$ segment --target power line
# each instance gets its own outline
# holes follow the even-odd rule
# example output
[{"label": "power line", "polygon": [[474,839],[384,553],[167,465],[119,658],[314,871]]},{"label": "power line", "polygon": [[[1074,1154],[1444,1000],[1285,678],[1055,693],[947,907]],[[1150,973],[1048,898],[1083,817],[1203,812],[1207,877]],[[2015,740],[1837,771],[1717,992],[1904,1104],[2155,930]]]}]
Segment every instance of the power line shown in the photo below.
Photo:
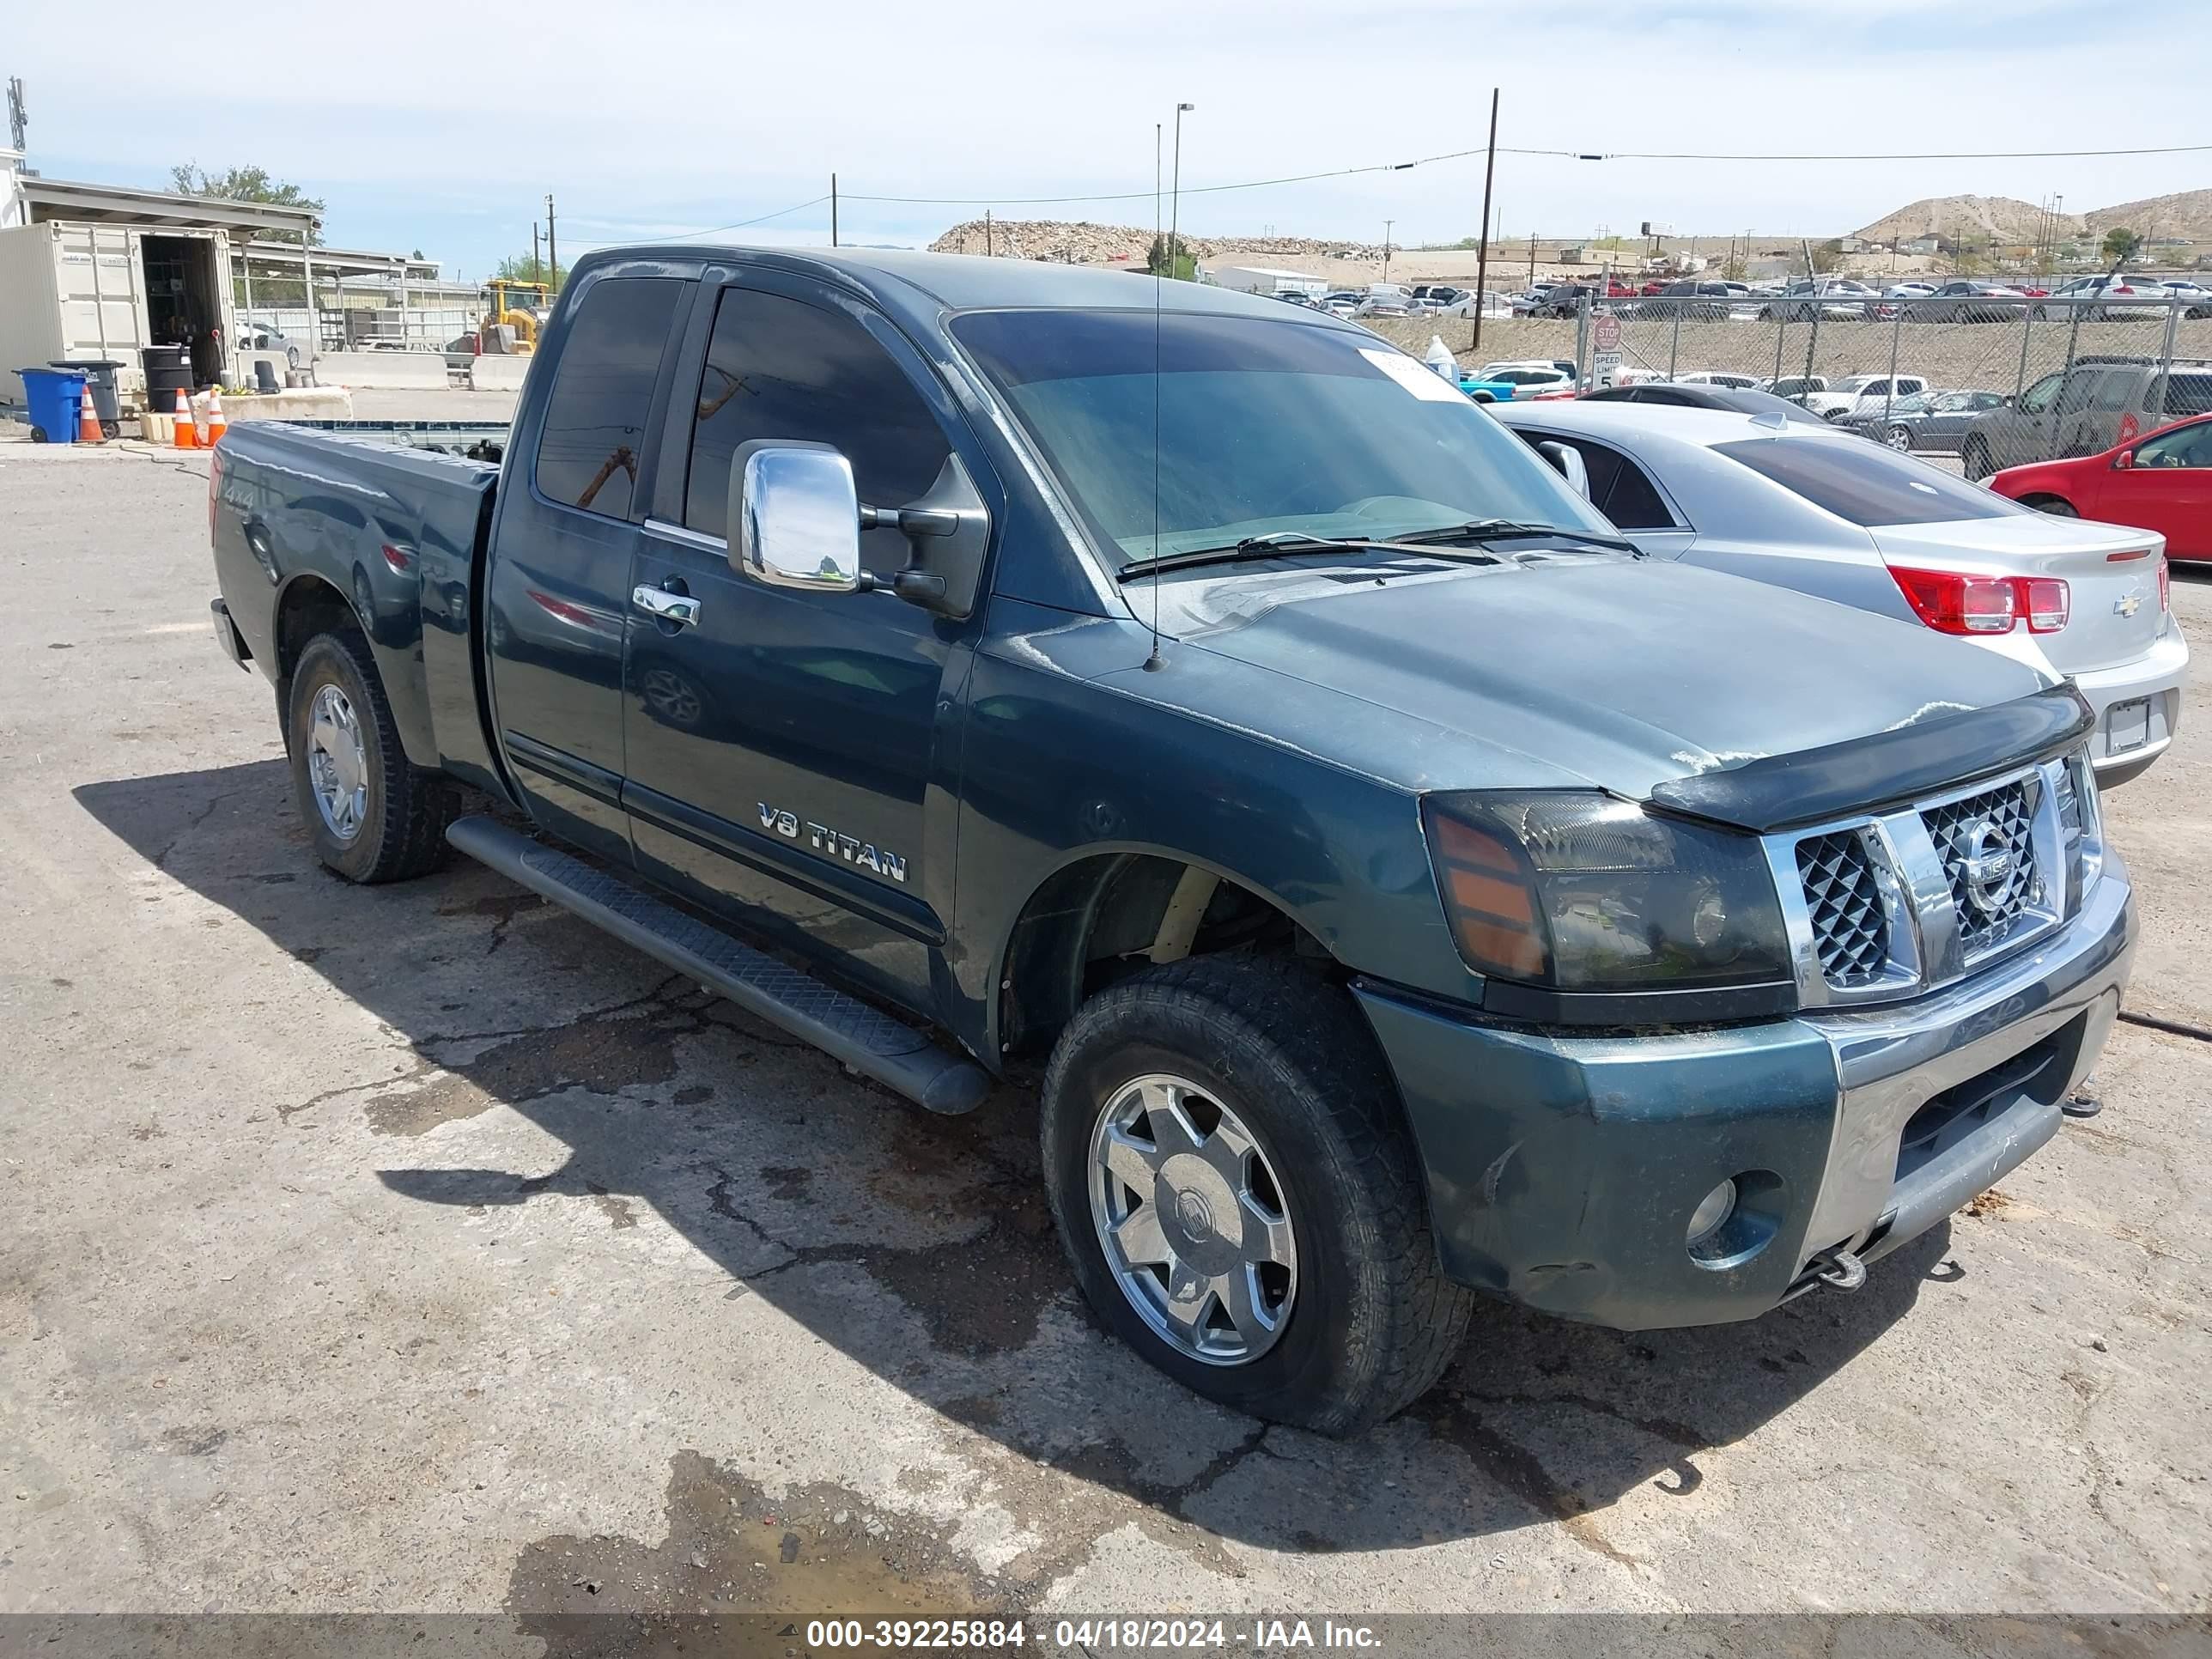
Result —
[{"label": "power line", "polygon": [[[1497,154],[1586,161],[1645,161],[1780,163],[2085,159],[2212,153],[2212,143],[2164,146],[2002,152],[1777,153],[1583,152],[1565,149],[1499,146]],[[902,205],[990,207],[1078,205],[1144,200],[1147,193],[1140,191],[1052,196],[928,197],[839,191],[839,201]],[[1486,148],[1479,147],[1389,163],[1366,164],[1278,177],[1188,187],[1193,195],[1228,192],[1413,169],[1485,155]],[[731,224],[642,240],[648,241],[678,240],[748,228],[820,205],[831,198],[825,194],[789,207]]]}]

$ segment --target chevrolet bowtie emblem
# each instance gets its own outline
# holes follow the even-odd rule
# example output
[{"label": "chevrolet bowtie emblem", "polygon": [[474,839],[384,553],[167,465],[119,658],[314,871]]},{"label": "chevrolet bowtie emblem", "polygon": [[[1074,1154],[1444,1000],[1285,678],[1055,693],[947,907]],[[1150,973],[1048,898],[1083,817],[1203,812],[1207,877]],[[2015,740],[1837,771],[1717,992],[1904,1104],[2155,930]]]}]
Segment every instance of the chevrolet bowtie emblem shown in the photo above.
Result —
[{"label": "chevrolet bowtie emblem", "polygon": [[2140,607],[2142,597],[2140,591],[2131,591],[2114,602],[2113,610],[2115,614],[2124,617],[2132,617]]}]

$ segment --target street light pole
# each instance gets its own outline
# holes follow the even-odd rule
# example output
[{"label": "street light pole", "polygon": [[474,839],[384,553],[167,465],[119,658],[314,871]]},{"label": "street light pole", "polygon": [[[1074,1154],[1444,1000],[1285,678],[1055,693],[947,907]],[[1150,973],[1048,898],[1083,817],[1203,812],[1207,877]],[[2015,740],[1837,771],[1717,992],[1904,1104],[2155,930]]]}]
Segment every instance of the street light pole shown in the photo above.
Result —
[{"label": "street light pole", "polygon": [[1391,251],[1391,233],[1395,221],[1392,219],[1385,219],[1385,237],[1382,247],[1381,281],[1387,283]]},{"label": "street light pole", "polygon": [[[1171,178],[1170,234],[1167,257],[1169,275],[1176,275],[1176,263],[1180,252],[1179,225],[1180,131],[1183,112],[1194,111],[1194,103],[1179,102],[1176,107],[1173,167]],[[1194,278],[1197,275],[1194,261]]]}]

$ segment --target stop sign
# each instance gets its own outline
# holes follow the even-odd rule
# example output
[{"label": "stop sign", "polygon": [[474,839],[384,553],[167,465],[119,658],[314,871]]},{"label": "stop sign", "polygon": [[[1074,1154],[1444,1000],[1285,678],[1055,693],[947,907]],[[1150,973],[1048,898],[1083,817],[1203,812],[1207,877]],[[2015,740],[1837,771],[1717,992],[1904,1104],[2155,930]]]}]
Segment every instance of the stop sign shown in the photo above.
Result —
[{"label": "stop sign", "polygon": [[1610,314],[1598,316],[1593,325],[1593,343],[1595,349],[1601,352],[1610,352],[1619,349],[1621,337],[1621,330],[1619,319]]}]

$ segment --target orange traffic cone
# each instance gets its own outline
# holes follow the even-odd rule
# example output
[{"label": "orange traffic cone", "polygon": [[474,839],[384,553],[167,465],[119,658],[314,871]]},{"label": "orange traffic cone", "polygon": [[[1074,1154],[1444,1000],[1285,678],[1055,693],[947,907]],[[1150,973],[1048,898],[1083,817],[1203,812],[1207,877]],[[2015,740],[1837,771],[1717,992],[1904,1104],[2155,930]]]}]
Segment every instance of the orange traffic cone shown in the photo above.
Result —
[{"label": "orange traffic cone", "polygon": [[88,383],[82,392],[77,442],[96,444],[104,441],[104,435]]},{"label": "orange traffic cone", "polygon": [[180,388],[175,392],[173,447],[178,449],[193,449],[198,447],[194,421],[185,392]]},{"label": "orange traffic cone", "polygon": [[222,410],[218,389],[210,391],[207,410],[207,429],[205,440],[206,447],[212,448],[221,440],[227,429],[227,419]]}]

